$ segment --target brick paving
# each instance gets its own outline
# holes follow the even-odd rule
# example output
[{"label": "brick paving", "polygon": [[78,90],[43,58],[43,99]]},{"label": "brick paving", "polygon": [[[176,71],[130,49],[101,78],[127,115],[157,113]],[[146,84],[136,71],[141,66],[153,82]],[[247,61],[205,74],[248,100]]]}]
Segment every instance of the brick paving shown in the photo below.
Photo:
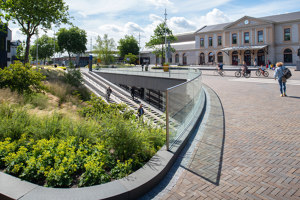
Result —
[{"label": "brick paving", "polygon": [[[280,97],[279,88],[278,84],[274,80],[274,84],[255,82],[231,81],[232,77],[209,76],[209,73],[204,73],[203,82],[210,86],[220,97],[224,109],[225,117],[225,138],[222,167],[220,176],[218,181],[216,166],[220,164],[219,154],[210,146],[211,153],[203,154],[202,149],[208,150],[200,141],[194,152],[193,158],[190,164],[184,169],[176,183],[161,199],[264,199],[300,199],[300,85],[287,85],[287,93],[290,97]],[[296,72],[292,71],[293,75],[292,80],[300,80],[300,72]],[[214,162],[208,170],[197,170],[204,166],[208,167],[210,162]],[[213,138],[210,142],[215,142],[217,150],[220,146],[220,139],[216,143]],[[215,173],[215,176],[208,176],[204,173],[208,171]],[[209,160],[205,160],[204,155],[208,156]],[[216,133],[212,132],[212,137]]]}]

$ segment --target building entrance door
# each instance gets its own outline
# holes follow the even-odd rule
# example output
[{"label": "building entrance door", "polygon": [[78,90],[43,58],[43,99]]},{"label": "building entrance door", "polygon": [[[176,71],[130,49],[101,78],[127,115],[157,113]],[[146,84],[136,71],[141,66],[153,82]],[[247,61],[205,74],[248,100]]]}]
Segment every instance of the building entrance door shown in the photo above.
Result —
[{"label": "building entrance door", "polygon": [[206,64],[205,63],[205,57],[204,53],[201,53],[200,56],[200,60],[199,64],[202,65]]},{"label": "building entrance door", "polygon": [[232,54],[232,65],[238,65],[238,52],[236,51],[235,50]]},{"label": "building entrance door", "polygon": [[258,64],[257,62],[258,66],[265,65],[265,55],[264,50],[259,50],[257,54],[258,60]]},{"label": "building entrance door", "polygon": [[247,66],[250,66],[251,64],[251,52],[248,50],[244,52],[244,61],[246,62]]}]

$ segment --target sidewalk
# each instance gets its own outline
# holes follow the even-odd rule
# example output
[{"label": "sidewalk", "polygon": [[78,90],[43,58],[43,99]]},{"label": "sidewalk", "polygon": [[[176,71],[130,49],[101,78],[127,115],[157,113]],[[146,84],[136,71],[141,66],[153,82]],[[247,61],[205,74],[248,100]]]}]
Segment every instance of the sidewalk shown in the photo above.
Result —
[{"label": "sidewalk", "polygon": [[[200,145],[194,150],[195,158],[199,158],[197,163],[194,161],[182,172],[175,185],[159,199],[276,199],[300,199],[300,127],[300,85],[288,85],[287,91],[288,97],[280,97],[279,87],[274,80],[275,84],[269,84],[257,82],[230,81],[231,77],[210,76],[204,75],[203,82],[210,86],[219,96],[222,102],[225,114],[225,142],[219,183],[215,175],[214,179],[208,179],[204,172],[199,170],[195,173],[193,169],[210,162],[218,162],[217,155],[209,160],[202,159],[205,154],[201,150],[204,146]],[[300,72],[292,71],[293,75],[292,80],[300,80]]]}]

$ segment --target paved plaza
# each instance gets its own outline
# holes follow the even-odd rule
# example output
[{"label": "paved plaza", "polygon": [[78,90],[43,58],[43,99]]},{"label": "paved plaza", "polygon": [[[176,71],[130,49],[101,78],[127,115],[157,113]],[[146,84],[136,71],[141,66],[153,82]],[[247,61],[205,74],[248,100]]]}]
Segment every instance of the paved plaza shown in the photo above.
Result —
[{"label": "paved plaza", "polygon": [[[176,182],[164,188],[160,193],[156,195],[156,199],[280,199],[300,199],[300,83],[300,73],[292,70],[293,76],[287,83],[287,91],[288,97],[280,97],[279,86],[273,78],[233,78],[233,72],[229,72],[226,77],[214,76],[211,71],[204,71],[203,82],[212,88],[218,95],[221,100],[225,117],[224,134],[220,133],[219,129],[213,129],[213,124],[208,124],[211,131],[210,136],[203,136],[193,151],[191,160],[187,166],[182,167]],[[219,121],[220,115],[216,115]],[[224,146],[221,145],[224,140]]]}]

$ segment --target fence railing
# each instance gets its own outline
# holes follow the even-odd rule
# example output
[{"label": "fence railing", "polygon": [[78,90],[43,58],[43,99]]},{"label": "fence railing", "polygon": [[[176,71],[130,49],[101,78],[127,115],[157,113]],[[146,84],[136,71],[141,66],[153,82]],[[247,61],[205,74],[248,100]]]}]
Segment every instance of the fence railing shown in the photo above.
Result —
[{"label": "fence railing", "polygon": [[196,122],[195,118],[198,118],[200,110],[204,100],[203,96],[204,94],[202,87],[202,78],[200,70],[196,70],[193,74],[190,74],[191,79],[186,82],[181,84],[167,89],[166,94],[166,145],[168,150],[172,149],[173,144],[180,142],[182,140],[178,140],[189,127],[193,127]]}]

